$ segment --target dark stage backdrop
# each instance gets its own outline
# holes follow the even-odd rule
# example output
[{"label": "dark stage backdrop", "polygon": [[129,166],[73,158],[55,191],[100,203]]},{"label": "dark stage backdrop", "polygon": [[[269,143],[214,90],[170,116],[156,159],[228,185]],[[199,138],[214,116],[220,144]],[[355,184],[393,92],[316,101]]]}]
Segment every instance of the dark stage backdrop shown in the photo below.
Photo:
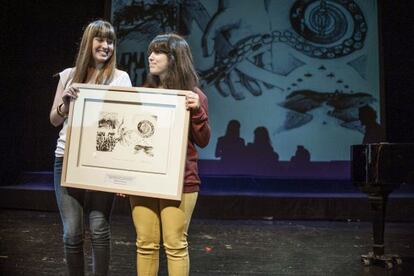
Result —
[{"label": "dark stage backdrop", "polygon": [[127,70],[136,86],[142,85],[147,69],[147,47],[152,38],[159,33],[174,32],[184,35],[189,42],[194,56],[196,67],[202,79],[201,86],[208,96],[212,135],[210,144],[200,151],[200,168],[203,175],[255,175],[288,178],[349,178],[350,146],[365,141],[378,142],[381,136],[380,117],[380,54],[378,27],[378,8],[376,0],[276,0],[228,0],[175,0],[165,1],[147,0],[143,1],[113,0],[111,13],[119,38],[119,64]]},{"label": "dark stage backdrop", "polygon": [[49,113],[58,81],[54,75],[67,67],[73,66],[78,47],[84,26],[90,21],[99,18],[103,18],[105,14],[105,1],[98,0],[78,1],[40,1],[9,0],[2,1],[0,10],[2,26],[1,35],[2,40],[1,69],[3,75],[2,80],[0,108],[1,112],[0,120],[2,125],[0,147],[0,181],[2,186],[18,181],[18,175],[23,171],[48,171],[53,170],[54,150],[59,129],[52,126],[49,121]]}]

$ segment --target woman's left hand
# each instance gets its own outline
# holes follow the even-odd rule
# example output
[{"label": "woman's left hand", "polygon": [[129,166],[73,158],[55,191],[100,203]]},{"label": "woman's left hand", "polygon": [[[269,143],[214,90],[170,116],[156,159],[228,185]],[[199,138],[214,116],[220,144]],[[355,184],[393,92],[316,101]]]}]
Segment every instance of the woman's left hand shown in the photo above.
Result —
[{"label": "woman's left hand", "polygon": [[196,93],[192,92],[188,92],[188,93],[186,96],[186,109],[189,110],[196,111],[199,109],[200,105],[199,95]]}]

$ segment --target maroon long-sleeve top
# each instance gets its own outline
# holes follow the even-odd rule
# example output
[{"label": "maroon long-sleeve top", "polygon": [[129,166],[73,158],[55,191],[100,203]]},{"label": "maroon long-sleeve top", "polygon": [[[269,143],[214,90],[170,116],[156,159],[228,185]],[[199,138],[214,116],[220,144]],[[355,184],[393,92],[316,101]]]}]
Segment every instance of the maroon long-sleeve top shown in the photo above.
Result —
[{"label": "maroon long-sleeve top", "polygon": [[201,148],[206,147],[209,142],[211,133],[208,116],[208,101],[206,96],[199,88],[195,88],[193,91],[199,95],[200,105],[199,109],[195,111],[191,111],[190,116],[190,121],[188,142],[187,151],[185,171],[184,178],[184,183],[183,192],[186,193],[194,192],[198,192],[200,188],[200,179],[198,173],[198,153],[195,145]]}]

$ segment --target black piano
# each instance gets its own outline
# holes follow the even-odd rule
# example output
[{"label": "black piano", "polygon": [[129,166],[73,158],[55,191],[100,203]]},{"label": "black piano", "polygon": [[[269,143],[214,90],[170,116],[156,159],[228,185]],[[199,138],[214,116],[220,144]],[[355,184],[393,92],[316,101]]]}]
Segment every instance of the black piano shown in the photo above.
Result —
[{"label": "black piano", "polygon": [[398,255],[392,254],[385,254],[384,241],[384,228],[387,200],[390,193],[399,188],[402,183],[413,183],[414,169],[414,144],[374,143],[376,144],[355,145],[351,147],[351,177],[354,184],[358,189],[367,194],[372,213],[373,229],[373,239],[374,237],[373,251],[361,256],[361,261],[366,265],[380,265],[391,269],[395,264],[399,265],[403,262]]}]

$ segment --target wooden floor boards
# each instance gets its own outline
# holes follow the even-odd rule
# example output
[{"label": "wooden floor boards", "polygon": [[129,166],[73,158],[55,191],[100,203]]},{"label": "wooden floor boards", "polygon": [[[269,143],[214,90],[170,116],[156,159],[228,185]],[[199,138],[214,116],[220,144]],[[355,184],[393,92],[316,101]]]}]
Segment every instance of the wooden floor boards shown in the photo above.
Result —
[{"label": "wooden floor boards", "polygon": [[[262,220],[208,220],[194,219],[190,227],[190,240],[191,275],[250,275],[299,275],[303,276],[324,275],[346,276],[355,275],[379,276],[384,275],[414,275],[414,223],[387,223],[385,236],[387,253],[400,253],[404,264],[391,270],[379,267],[364,267],[360,262],[360,255],[371,251],[371,224],[367,222],[345,221],[284,221]],[[2,209],[0,213],[0,275],[64,275],[64,260],[61,240],[62,232],[58,212],[44,212],[9,210]],[[112,219],[112,244],[111,275],[135,275],[135,234],[130,218],[126,215],[115,214]],[[159,275],[167,275],[165,257],[163,253]],[[87,263],[91,263],[90,250],[86,250]],[[90,244],[87,237],[85,246],[89,249]],[[88,274],[92,270],[88,267]]]}]

